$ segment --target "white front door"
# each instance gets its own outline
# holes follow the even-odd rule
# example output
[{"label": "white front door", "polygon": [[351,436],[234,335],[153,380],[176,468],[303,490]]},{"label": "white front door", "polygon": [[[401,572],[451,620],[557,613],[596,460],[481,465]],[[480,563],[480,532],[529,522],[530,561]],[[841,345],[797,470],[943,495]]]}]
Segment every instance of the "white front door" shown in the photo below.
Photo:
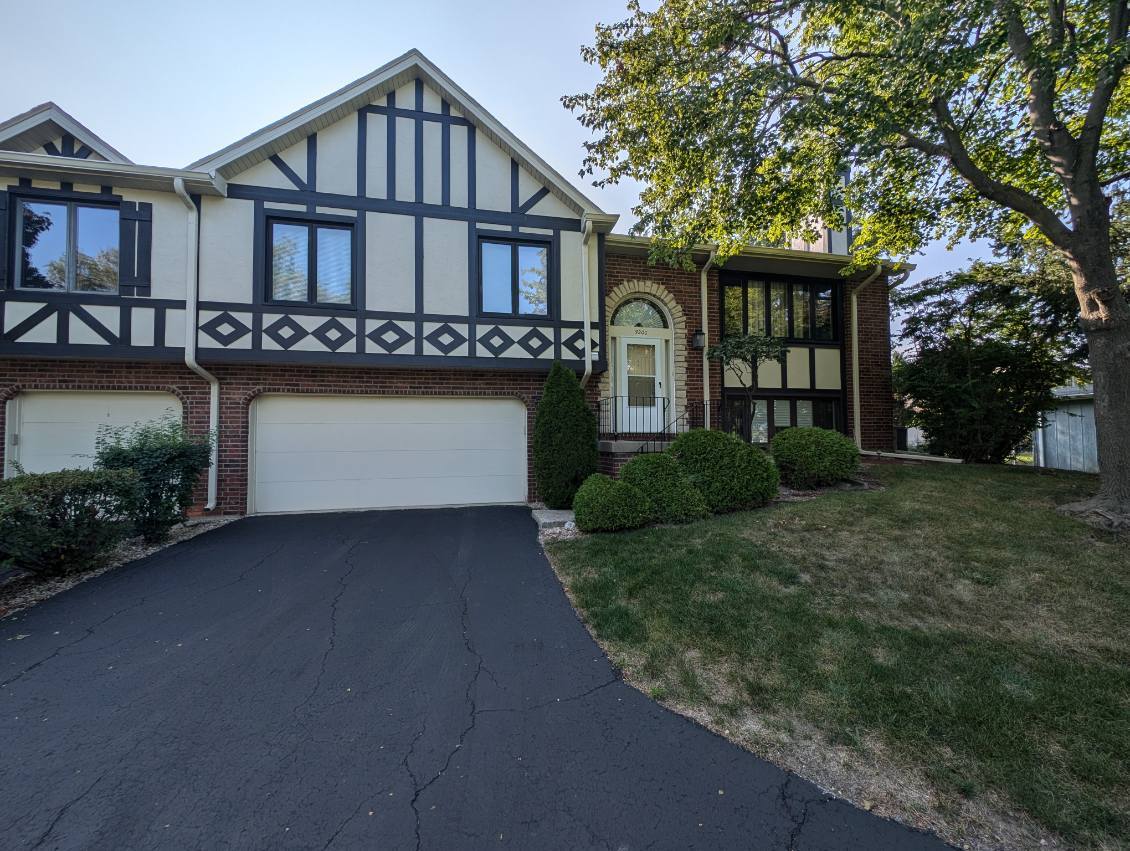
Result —
[{"label": "white front door", "polygon": [[662,340],[648,337],[622,337],[619,341],[619,351],[618,402],[619,412],[618,432],[623,433],[649,433],[661,430],[667,422],[668,407],[663,379]]}]

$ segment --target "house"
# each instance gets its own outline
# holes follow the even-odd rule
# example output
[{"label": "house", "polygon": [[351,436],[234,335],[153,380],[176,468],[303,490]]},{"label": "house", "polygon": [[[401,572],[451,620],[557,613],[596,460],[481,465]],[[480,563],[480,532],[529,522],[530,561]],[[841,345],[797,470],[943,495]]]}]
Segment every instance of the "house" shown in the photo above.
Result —
[{"label": "house", "polygon": [[1043,422],[1035,431],[1033,437],[1033,462],[1035,466],[1095,473],[1099,472],[1095,418],[1093,385],[1074,383],[1053,389],[1056,405],[1052,410],[1045,412]]},{"label": "house", "polygon": [[[355,82],[180,170],[135,164],[53,103],[0,123],[0,391],[5,475],[86,464],[100,425],[127,424],[172,412],[194,432],[219,435],[203,502],[206,509],[232,513],[517,502],[534,498],[528,441],[544,375],[555,359],[576,370],[601,418],[603,464],[612,470],[645,440],[694,426],[733,428],[760,442],[785,426],[813,424],[842,429],[870,450],[892,448],[886,279],[845,282],[847,235],[833,232],[806,250],[751,248],[719,270],[707,249],[695,254],[695,272],[648,265],[646,240],[612,233],[617,217],[602,211],[418,51],[412,51]],[[762,368],[755,412],[704,353],[706,345],[732,329],[784,334],[792,341],[786,363]]]}]

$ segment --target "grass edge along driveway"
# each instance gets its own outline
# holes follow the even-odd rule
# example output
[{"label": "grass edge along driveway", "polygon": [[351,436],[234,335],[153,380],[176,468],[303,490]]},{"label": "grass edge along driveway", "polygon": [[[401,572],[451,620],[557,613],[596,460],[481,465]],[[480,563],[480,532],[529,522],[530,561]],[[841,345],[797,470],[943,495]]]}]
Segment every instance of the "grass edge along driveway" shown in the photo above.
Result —
[{"label": "grass edge along driveway", "polygon": [[571,597],[592,631],[632,682],[665,703],[853,801],[976,847],[1025,846],[1044,840],[1053,846],[1130,848],[1130,541],[1094,531],[1052,510],[1094,489],[1093,477],[1010,468],[938,465],[870,467],[882,490],[825,493],[814,499],[689,524],[558,542],[546,547]]}]

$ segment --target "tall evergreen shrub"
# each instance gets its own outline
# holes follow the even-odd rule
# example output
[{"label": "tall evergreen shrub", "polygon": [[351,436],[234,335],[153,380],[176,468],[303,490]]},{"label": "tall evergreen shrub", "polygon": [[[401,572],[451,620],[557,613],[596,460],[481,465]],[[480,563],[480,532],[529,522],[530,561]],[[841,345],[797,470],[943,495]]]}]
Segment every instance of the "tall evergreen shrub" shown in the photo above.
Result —
[{"label": "tall evergreen shrub", "polygon": [[559,362],[555,362],[546,380],[542,397],[537,409],[533,439],[534,476],[540,496],[549,508],[566,509],[572,507],[574,495],[587,477],[597,470],[597,418],[585,400],[583,390],[575,373]]}]

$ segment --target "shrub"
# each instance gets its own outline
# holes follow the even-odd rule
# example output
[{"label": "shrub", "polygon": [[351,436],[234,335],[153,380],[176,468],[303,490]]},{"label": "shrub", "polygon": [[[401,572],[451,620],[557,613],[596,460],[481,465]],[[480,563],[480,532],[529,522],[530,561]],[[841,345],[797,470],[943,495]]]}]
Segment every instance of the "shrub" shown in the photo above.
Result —
[{"label": "shrub", "polygon": [[139,483],[136,497],[129,506],[134,532],[150,543],[163,541],[172,527],[183,519],[185,512],[192,502],[193,490],[201,474],[209,465],[211,447],[209,441],[187,435],[180,420],[171,416],[151,422],[121,429],[105,430],[99,435],[96,452],[96,467],[107,470],[130,469],[136,471]]},{"label": "shrub", "polygon": [[702,494],[710,511],[718,513],[756,507],[765,504],[778,493],[779,477],[776,467],[763,451],[744,442],[740,437],[726,432],[695,429],[679,435],[668,450],[691,482]]},{"label": "shrub", "polygon": [[577,526],[583,531],[612,531],[636,528],[645,525],[650,519],[650,505],[641,491],[627,482],[615,480],[605,475],[597,473],[590,476],[585,480],[576,493],[573,504]]},{"label": "shrub", "polygon": [[803,489],[832,484],[851,479],[858,471],[860,455],[855,443],[849,438],[836,431],[814,427],[798,427],[785,429],[774,436],[771,442],[771,453],[783,481],[791,487]]},{"label": "shrub", "polygon": [[575,374],[559,362],[555,362],[547,378],[536,415],[532,445],[534,477],[541,497],[549,508],[569,508],[582,482],[596,470],[598,460],[596,416],[585,400],[583,391]]},{"label": "shrub", "polygon": [[1063,366],[1041,344],[997,339],[973,340],[957,337],[928,342],[897,363],[893,375],[897,392],[910,402],[912,423],[925,429],[929,451],[975,463],[1000,463],[1027,441],[1040,422],[1041,413],[1055,406],[1051,388],[1063,378]]},{"label": "shrub", "polygon": [[666,453],[640,455],[630,460],[620,471],[620,480],[638,489],[649,502],[651,519],[658,522],[673,523],[684,522],[704,517],[710,513],[704,497],[691,483],[675,459]]},{"label": "shrub", "polygon": [[129,507],[136,499],[138,482],[136,473],[129,470],[65,470],[40,474],[22,474],[0,482],[0,564],[47,576],[57,576],[82,570],[94,564],[105,553],[130,533]]}]

